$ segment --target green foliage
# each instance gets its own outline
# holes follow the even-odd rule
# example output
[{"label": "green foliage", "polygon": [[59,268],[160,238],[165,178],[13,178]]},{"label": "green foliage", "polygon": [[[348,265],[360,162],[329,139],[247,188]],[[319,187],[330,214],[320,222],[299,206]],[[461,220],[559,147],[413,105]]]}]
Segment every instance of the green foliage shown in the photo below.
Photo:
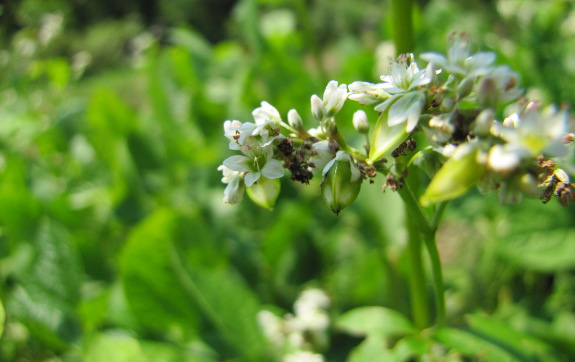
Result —
[{"label": "green foliage", "polygon": [[[336,216],[321,206],[317,179],[306,188],[283,179],[274,212],[265,211],[248,201],[233,207],[221,203],[224,186],[216,166],[229,154],[221,125],[226,118],[250,121],[250,111],[264,99],[278,108],[284,118],[295,103],[305,125],[315,127],[308,96],[321,93],[330,79],[375,81],[387,63],[386,42],[390,37],[387,5],[377,1],[238,1],[223,27],[202,10],[202,21],[230,30],[224,41],[209,43],[206,36],[182,25],[165,31],[161,41],[134,18],[101,22],[75,32],[69,1],[21,1],[22,28],[3,40],[5,48],[0,54],[0,361],[52,360],[121,361],[271,361],[278,354],[262,333],[256,314],[266,306],[286,314],[305,286],[324,288],[331,299],[329,342],[322,351],[329,361],[407,360],[421,357],[481,360],[567,360],[575,354],[574,208],[528,200],[519,206],[499,206],[494,195],[473,194],[449,204],[437,238],[446,278],[447,327],[420,333],[414,329],[407,294],[406,232],[396,193],[380,191],[383,180],[364,186],[355,203]],[[575,102],[569,81],[574,74],[573,7],[568,1],[472,1],[468,8],[455,1],[435,0],[416,4],[415,29],[416,51],[444,51],[449,31],[467,31],[481,48],[489,48],[521,73],[524,82],[545,100]],[[41,14],[61,9],[64,30],[45,43],[40,42]],[[181,1],[161,5],[161,12],[180,22],[190,16],[175,6]],[[352,127],[353,106],[342,110],[342,132]],[[455,181],[457,188],[466,187],[466,180]],[[367,114],[373,125],[378,115]],[[425,302],[434,303],[430,293]]]}]

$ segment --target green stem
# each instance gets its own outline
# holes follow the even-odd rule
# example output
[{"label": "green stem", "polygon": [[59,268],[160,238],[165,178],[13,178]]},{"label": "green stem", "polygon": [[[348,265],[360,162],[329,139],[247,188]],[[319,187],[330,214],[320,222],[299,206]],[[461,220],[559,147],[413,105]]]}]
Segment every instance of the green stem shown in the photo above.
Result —
[{"label": "green stem", "polygon": [[414,42],[413,29],[412,12],[413,4],[412,0],[391,0],[391,7],[393,30],[393,37],[397,53],[400,54],[412,52],[414,51]]},{"label": "green stem", "polygon": [[417,229],[416,223],[413,219],[413,212],[406,204],[406,225],[408,233],[408,249],[407,251],[409,271],[408,276],[410,281],[409,286],[411,297],[411,305],[414,322],[416,326],[419,330],[423,330],[429,326],[429,310],[427,300],[423,267],[421,252],[422,245],[420,235]]},{"label": "green stem", "polygon": [[[438,223],[446,204],[440,205],[435,214],[431,226],[428,222],[415,196],[406,182],[404,187],[398,191],[405,204],[408,212],[406,216],[412,220],[413,227],[416,231],[413,232],[420,232],[429,255],[435,292],[436,314],[436,326],[441,328],[445,323],[445,307],[444,288],[441,263],[436,244],[435,236]],[[408,230],[408,234],[413,231]]]}]

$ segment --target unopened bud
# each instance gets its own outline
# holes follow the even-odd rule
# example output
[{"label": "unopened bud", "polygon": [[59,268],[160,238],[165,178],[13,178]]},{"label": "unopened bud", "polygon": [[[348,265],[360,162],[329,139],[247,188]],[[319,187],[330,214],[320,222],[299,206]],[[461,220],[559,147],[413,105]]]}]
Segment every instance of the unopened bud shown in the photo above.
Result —
[{"label": "unopened bud", "polygon": [[475,83],[475,77],[473,76],[467,76],[460,82],[457,88],[457,98],[460,100],[468,96],[471,92]]},{"label": "unopened bud", "polygon": [[354,127],[359,133],[366,134],[369,132],[369,125],[366,113],[362,110],[359,110],[354,113],[353,118],[353,125]]},{"label": "unopened bud", "polygon": [[497,85],[495,80],[489,77],[486,77],[481,80],[477,94],[477,102],[481,107],[486,108],[490,108],[495,109],[497,104],[498,98],[498,92]]},{"label": "unopened bud", "polygon": [[338,151],[335,158],[326,165],[323,171],[323,180],[321,185],[322,197],[324,202],[328,208],[337,214],[343,209],[348,206],[356,199],[361,187],[361,181],[359,170],[348,153],[344,151]]},{"label": "unopened bud", "polygon": [[323,117],[324,117],[323,108],[323,102],[318,96],[314,94],[311,98],[311,110],[313,115],[318,121],[322,121]]},{"label": "unopened bud", "polygon": [[485,136],[489,135],[490,131],[495,119],[494,111],[490,109],[485,109],[476,117],[473,130],[473,134],[480,136]]},{"label": "unopened bud", "polygon": [[291,109],[288,113],[288,122],[291,127],[297,131],[299,131],[303,129],[303,123],[302,119],[298,113],[295,109]]}]

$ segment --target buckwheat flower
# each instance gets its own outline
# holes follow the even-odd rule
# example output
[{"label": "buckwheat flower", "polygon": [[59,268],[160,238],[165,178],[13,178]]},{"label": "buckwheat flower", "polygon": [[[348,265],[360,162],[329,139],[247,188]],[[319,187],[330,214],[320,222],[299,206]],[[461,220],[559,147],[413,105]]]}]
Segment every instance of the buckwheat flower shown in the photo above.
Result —
[{"label": "buckwheat flower", "polygon": [[282,362],[324,362],[324,358],[321,354],[317,354],[312,352],[306,351],[297,351],[287,355],[283,358]]},{"label": "buckwheat flower", "polygon": [[261,176],[271,179],[281,178],[284,174],[284,170],[280,161],[273,159],[273,151],[271,147],[258,147],[251,150],[245,155],[235,155],[224,160],[223,165],[234,171],[242,172],[246,172],[244,179],[246,187],[251,187]]},{"label": "buckwheat flower", "polygon": [[350,93],[348,97],[351,100],[356,101],[362,105],[366,105],[384,101],[391,96],[383,89],[383,85],[360,81],[355,82],[351,83],[348,87]]},{"label": "buckwheat flower", "polygon": [[438,115],[440,116],[435,116],[429,120],[429,128],[425,128],[424,130],[429,138],[434,142],[439,144],[443,144],[450,140],[452,136],[455,129],[453,125],[450,123],[447,115]]},{"label": "buckwheat flower", "polygon": [[491,69],[480,81],[477,92],[477,102],[482,107],[496,109],[498,102],[505,103],[515,100],[520,97],[523,92],[518,86],[519,82],[519,78],[518,74],[512,71],[507,66],[499,66]]},{"label": "buckwheat flower", "polygon": [[329,146],[329,141],[325,140],[321,140],[312,144],[312,156],[310,162],[313,163],[314,167],[312,171],[316,173],[322,172],[325,166],[333,159],[335,155],[332,151]]},{"label": "buckwheat flower", "polygon": [[[231,121],[227,119],[224,123],[224,134],[230,141],[229,148],[233,150],[240,150],[240,138],[241,134],[240,127],[242,126],[242,122],[235,120]],[[243,137],[244,139],[249,135],[244,133]]]},{"label": "buckwheat flower", "polygon": [[457,39],[452,44],[448,51],[447,57],[441,54],[431,52],[422,54],[421,58],[450,73],[457,74],[462,77],[469,75],[477,76],[485,74],[489,69],[496,57],[494,53],[488,52],[481,52],[471,55],[470,54],[470,46],[467,40],[463,39]]},{"label": "buckwheat flower", "polygon": [[341,110],[344,103],[348,96],[347,88],[347,84],[342,84],[338,86],[338,81],[333,80],[328,83],[324,92],[322,101],[323,105],[323,113],[324,117],[331,117]]},{"label": "buckwheat flower", "polygon": [[234,204],[238,203],[242,200],[245,189],[245,186],[242,173],[237,171],[232,170],[222,164],[217,170],[223,172],[222,182],[228,184],[224,192],[224,196],[223,201],[226,203]]},{"label": "buckwheat flower", "polygon": [[286,339],[285,332],[284,320],[271,312],[266,310],[263,310],[257,313],[257,320],[259,325],[262,330],[265,337],[273,344],[277,347],[281,347],[285,342]]},{"label": "buckwheat flower", "polygon": [[390,94],[404,93],[412,90],[420,86],[430,83],[431,78],[427,73],[425,69],[421,70],[418,67],[416,62],[412,60],[413,58],[413,54],[408,55],[410,62],[409,66],[407,60],[396,61],[392,63],[390,75],[383,75],[380,77],[383,82],[380,87],[387,93]]},{"label": "buckwheat flower", "polygon": [[252,113],[254,119],[258,125],[266,121],[270,121],[274,123],[277,128],[282,122],[281,117],[277,109],[266,101],[261,102],[261,107],[256,108]]},{"label": "buckwheat flower", "polygon": [[296,301],[294,305],[294,310],[296,318],[300,321],[303,328],[307,330],[316,330],[321,331],[327,329],[329,322],[329,317],[326,312],[325,309],[329,307],[330,301],[325,292],[319,289],[308,289],[303,292]]}]

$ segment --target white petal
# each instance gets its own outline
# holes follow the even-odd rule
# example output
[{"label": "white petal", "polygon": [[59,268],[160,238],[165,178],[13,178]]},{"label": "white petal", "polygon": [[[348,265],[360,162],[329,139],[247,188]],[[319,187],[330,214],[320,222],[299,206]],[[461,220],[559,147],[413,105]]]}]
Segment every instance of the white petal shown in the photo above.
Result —
[{"label": "white petal", "polygon": [[279,178],[283,177],[284,173],[284,170],[281,162],[277,160],[273,159],[269,159],[266,163],[261,172],[266,178],[273,179]]},{"label": "white petal", "polygon": [[250,187],[260,178],[261,174],[260,172],[248,172],[244,177],[245,185],[248,187]]},{"label": "white petal", "polygon": [[248,165],[250,161],[248,157],[240,155],[235,155],[230,157],[223,161],[223,165],[234,171],[245,172],[251,171],[251,169]]}]

